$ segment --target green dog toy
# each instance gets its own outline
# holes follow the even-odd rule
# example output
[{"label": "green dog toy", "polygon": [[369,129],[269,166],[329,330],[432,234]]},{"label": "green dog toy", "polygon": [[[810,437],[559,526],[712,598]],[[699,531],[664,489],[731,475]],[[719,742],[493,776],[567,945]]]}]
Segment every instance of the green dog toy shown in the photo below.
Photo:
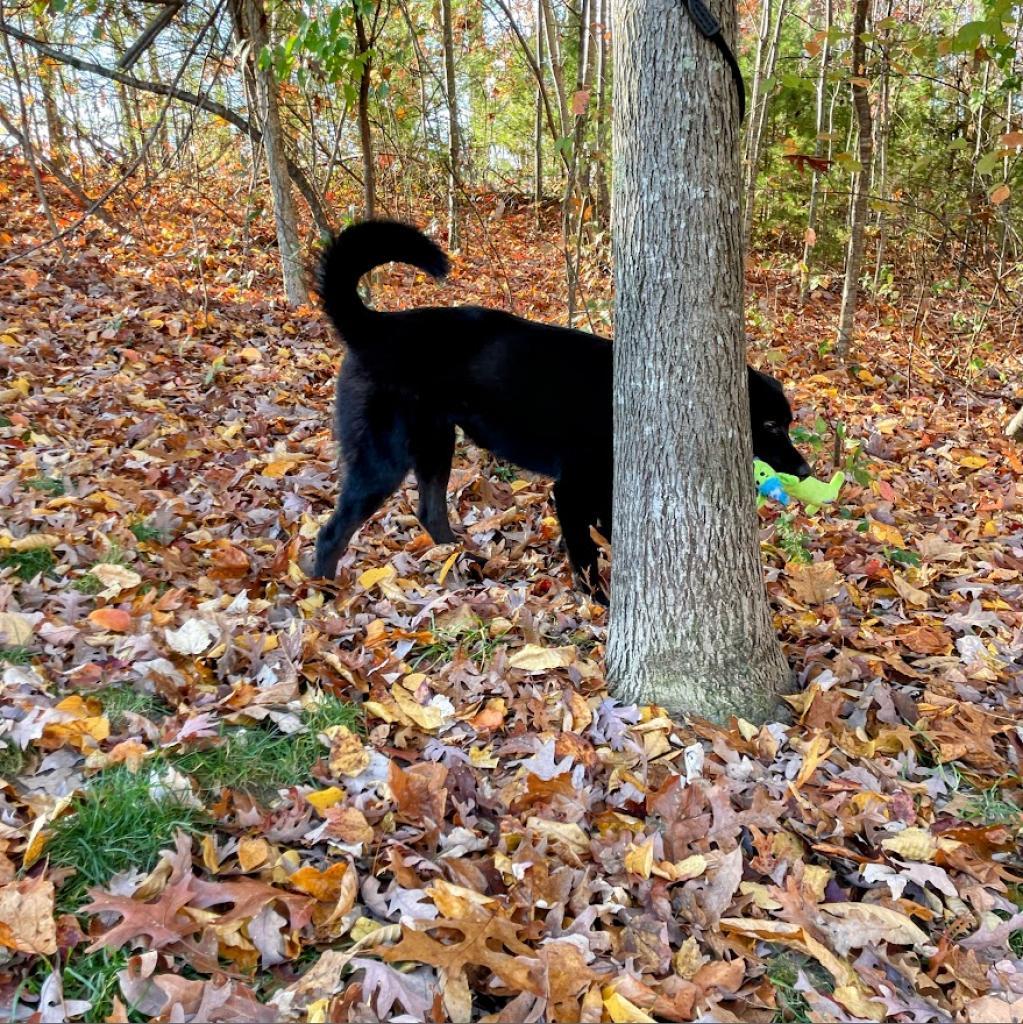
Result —
[{"label": "green dog toy", "polygon": [[834,502],[838,497],[846,475],[841,471],[837,471],[828,483],[812,477],[802,480],[790,474],[776,473],[770,466],[759,459],[754,459],[754,475],[758,493],[758,507],[769,499],[774,500],[785,507],[792,499],[803,503],[808,514],[812,514],[822,505]]}]

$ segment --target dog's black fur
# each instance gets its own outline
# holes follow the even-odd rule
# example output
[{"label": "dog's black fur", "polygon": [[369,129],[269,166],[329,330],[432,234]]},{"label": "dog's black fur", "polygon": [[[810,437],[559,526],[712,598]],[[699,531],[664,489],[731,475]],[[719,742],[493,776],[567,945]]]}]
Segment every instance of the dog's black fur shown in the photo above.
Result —
[{"label": "dog's black fur", "polygon": [[[609,341],[581,331],[528,321],[501,311],[477,307],[417,308],[400,312],[378,312],[364,306],[356,286],[369,270],[391,261],[411,264],[439,279],[449,270],[447,257],[430,239],[408,224],[370,220],[348,228],[334,239],[322,255],[319,285],[323,306],[349,348],[337,381],[336,426],[346,472],[336,510],[320,532],[316,547],[315,575],[331,579],[353,534],[398,487],[411,467],[418,480],[420,522],[437,544],[455,540],[448,518],[446,491],[458,426],[477,443],[519,466],[555,478],[554,499],[570,562],[592,589],[597,583],[597,546],[589,533],[592,524],[610,539],[612,502],[612,350]],[[748,381],[754,454],[779,471],[805,477],[810,469],[789,439],[792,411],[777,380],[750,368]]]}]

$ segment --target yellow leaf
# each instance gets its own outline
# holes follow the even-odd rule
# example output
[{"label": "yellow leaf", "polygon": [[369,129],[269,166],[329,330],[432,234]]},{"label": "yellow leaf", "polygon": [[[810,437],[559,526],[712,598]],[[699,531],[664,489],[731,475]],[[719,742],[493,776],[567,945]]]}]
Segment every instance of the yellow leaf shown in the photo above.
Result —
[{"label": "yellow leaf", "polygon": [[880,1022],[886,1019],[887,1013],[885,1003],[870,999],[857,984],[836,987],[833,993],[835,999],[856,1017]]},{"label": "yellow leaf", "polygon": [[654,842],[652,838],[639,845],[631,844],[625,852],[623,864],[626,870],[645,879],[649,879],[653,863],[653,850]]},{"label": "yellow leaf", "polygon": [[444,721],[440,709],[430,705],[421,705],[400,688],[396,688],[394,692],[395,701],[402,712],[416,724],[424,732],[437,732]]},{"label": "yellow leaf", "polygon": [[345,796],[345,791],[336,786],[332,786],[313,793],[306,794],[305,798],[316,810],[322,814],[326,809],[339,803]]},{"label": "yellow leaf", "polygon": [[509,667],[520,669],[532,673],[538,673],[569,665],[575,660],[577,653],[575,646],[566,646],[555,648],[549,648],[531,644],[527,644],[513,653],[508,660]]},{"label": "yellow leaf", "polygon": [[265,465],[262,471],[262,475],[269,478],[281,478],[297,465],[301,460],[291,457],[284,458],[275,460]]},{"label": "yellow leaf", "polygon": [[904,548],[906,545],[901,533],[893,526],[874,520],[870,520],[869,529],[870,536],[881,543],[890,545],[895,547]]},{"label": "yellow leaf", "polygon": [[369,590],[382,581],[396,577],[397,573],[393,565],[388,565],[381,567],[367,570],[359,576],[358,582],[364,589]]},{"label": "yellow leaf", "polygon": [[445,561],[438,576],[437,581],[438,585],[443,584],[446,577],[452,567],[460,554],[460,550],[454,550]]},{"label": "yellow leaf", "polygon": [[612,991],[603,997],[603,1005],[606,1012],[614,1024],[655,1024],[655,1019],[648,1015],[627,999],[616,992]]},{"label": "yellow leaf", "polygon": [[803,763],[797,776],[794,785],[797,790],[807,782],[830,749],[830,745],[826,735],[818,731],[803,752]]},{"label": "yellow leaf", "polygon": [[32,628],[29,620],[19,613],[11,612],[0,612],[0,640],[8,647],[24,646],[32,636]]},{"label": "yellow leaf", "polygon": [[905,859],[920,862],[928,862],[932,861],[939,847],[937,840],[927,829],[916,827],[909,827],[896,834],[881,841],[882,848],[888,850]]},{"label": "yellow leaf", "polygon": [[370,763],[371,756],[359,736],[343,725],[329,727],[324,732],[329,736],[331,743],[328,763],[331,772],[335,777],[340,775],[355,777],[362,773]]},{"label": "yellow leaf", "polygon": [[499,759],[493,756],[492,747],[488,745],[487,747],[481,748],[474,747],[469,750],[470,761],[474,767],[490,769],[498,767],[499,763]]},{"label": "yellow leaf", "polygon": [[255,838],[245,837],[240,840],[238,851],[239,863],[243,871],[248,872],[266,862],[270,856],[271,848],[268,842],[260,837]]},{"label": "yellow leaf", "polygon": [[767,886],[761,883],[742,881],[739,888],[742,894],[752,896],[754,905],[759,909],[768,911],[781,909],[782,904],[772,897]]},{"label": "yellow leaf", "polygon": [[45,533],[34,533],[18,539],[12,540],[9,545],[11,550],[21,552],[43,548],[52,548],[62,542],[62,538],[58,535]]}]

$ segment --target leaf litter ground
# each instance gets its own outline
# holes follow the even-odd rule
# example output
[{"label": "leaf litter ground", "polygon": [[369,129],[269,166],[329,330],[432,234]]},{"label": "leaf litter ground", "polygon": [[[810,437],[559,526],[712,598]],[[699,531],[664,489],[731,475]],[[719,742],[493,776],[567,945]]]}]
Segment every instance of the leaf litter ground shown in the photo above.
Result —
[{"label": "leaf litter ground", "polygon": [[[840,504],[815,515],[761,511],[766,575],[779,632],[802,683],[790,724],[672,722],[660,708],[618,705],[603,680],[604,613],[572,590],[546,484],[462,446],[450,485],[457,516],[486,564],[430,543],[416,524],[410,484],[359,535],[329,596],[309,588],[302,568],[336,490],[329,410],[339,347],[317,313],[277,305],[272,239],[258,230],[246,241],[208,208],[167,190],[158,223],[126,245],[97,232],[69,238],[70,265],[43,250],[17,264],[0,280],[0,679],[0,1020],[989,1021],[1023,1017],[1023,865],[1019,862],[1023,526],[1019,451],[999,433],[1007,404],[945,372],[958,309],[936,302],[916,338],[902,311],[879,302],[863,311],[860,363],[838,371],[816,349],[833,331],[838,297],[826,287],[797,310],[784,276],[764,266],[752,273],[749,318],[754,360],[785,379],[823,476],[836,460],[856,476]],[[529,213],[508,210],[479,227],[443,290],[393,267],[374,282],[377,303],[483,302],[558,321],[561,268],[554,233],[536,234]],[[9,209],[0,258],[28,247],[41,229],[27,174],[10,165],[0,186]],[[594,309],[607,309],[608,279],[596,272],[586,281]],[[992,322],[982,340],[1008,362],[1011,345]]]}]

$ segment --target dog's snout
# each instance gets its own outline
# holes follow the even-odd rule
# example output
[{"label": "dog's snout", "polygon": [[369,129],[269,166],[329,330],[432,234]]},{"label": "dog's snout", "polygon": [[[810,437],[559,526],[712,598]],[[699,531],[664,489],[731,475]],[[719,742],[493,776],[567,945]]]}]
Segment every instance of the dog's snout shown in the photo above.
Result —
[{"label": "dog's snout", "polygon": [[799,480],[804,480],[812,476],[812,469],[804,460],[797,470],[795,475],[797,476]]}]

